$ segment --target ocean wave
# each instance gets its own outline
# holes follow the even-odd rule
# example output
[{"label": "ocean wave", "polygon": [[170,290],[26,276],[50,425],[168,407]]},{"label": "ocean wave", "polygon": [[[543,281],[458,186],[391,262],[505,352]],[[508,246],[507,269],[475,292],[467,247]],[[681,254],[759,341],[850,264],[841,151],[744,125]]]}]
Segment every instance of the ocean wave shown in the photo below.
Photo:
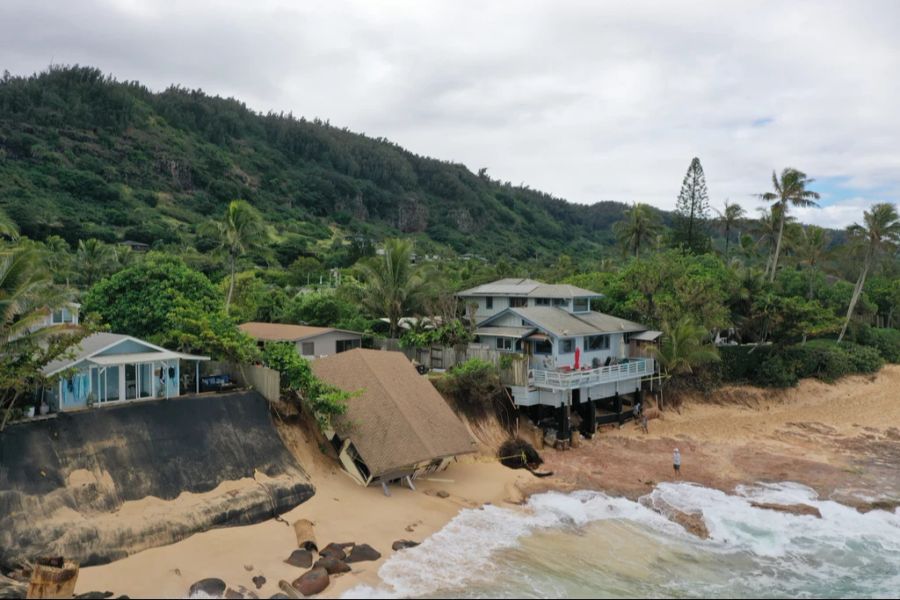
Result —
[{"label": "ocean wave", "polygon": [[[900,563],[900,514],[876,510],[865,514],[835,502],[819,499],[813,489],[792,483],[740,486],[733,495],[689,483],[661,483],[641,503],[592,491],[565,493],[551,492],[535,495],[521,508],[488,506],[463,510],[448,524],[417,547],[395,553],[378,571],[384,584],[376,588],[361,585],[348,591],[343,597],[420,597],[440,594],[465,596],[478,589],[497,595],[570,595],[575,584],[591,589],[581,570],[605,575],[604,585],[613,585],[624,596],[630,588],[659,595],[698,595],[700,588],[709,593],[777,595],[832,589],[877,596],[898,582],[896,565]],[[711,538],[702,541],[646,505],[661,501],[682,512],[701,512]],[[804,504],[817,508],[823,517],[797,515],[753,507],[751,503]],[[668,553],[654,564],[640,564],[647,550],[630,557],[629,550],[640,538]],[[626,525],[632,529],[610,529],[588,540],[582,538],[603,522]],[[616,553],[629,557],[635,572],[647,573],[642,578],[632,577],[627,564],[618,569]],[[533,548],[526,543],[530,537],[547,533],[562,536],[558,540],[548,539]],[[544,548],[557,543],[553,556],[541,557]],[[723,578],[715,576],[721,566],[730,570]]]}]

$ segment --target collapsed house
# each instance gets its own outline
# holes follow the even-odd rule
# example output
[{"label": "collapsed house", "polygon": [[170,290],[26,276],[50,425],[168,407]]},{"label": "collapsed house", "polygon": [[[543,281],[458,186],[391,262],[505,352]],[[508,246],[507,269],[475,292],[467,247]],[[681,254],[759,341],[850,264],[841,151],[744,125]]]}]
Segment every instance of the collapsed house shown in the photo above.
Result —
[{"label": "collapsed house", "polygon": [[356,349],[314,361],[312,367],[315,374],[321,380],[342,390],[356,394],[347,403],[347,413],[332,420],[333,429],[325,433],[338,454],[342,465],[349,475],[362,485],[404,480],[412,486],[412,480],[422,475],[443,470],[458,456],[474,452],[477,445],[465,426],[429,381],[418,373],[413,365],[402,353],[365,349]]}]

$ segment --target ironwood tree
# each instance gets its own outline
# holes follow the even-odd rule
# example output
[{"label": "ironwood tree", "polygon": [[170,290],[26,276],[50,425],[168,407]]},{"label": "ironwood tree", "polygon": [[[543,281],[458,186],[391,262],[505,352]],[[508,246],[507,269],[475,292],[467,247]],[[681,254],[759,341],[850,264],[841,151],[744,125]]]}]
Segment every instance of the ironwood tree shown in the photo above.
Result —
[{"label": "ironwood tree", "polygon": [[677,202],[675,228],[673,234],[673,241],[676,246],[680,246],[684,252],[688,252],[696,254],[707,252],[711,245],[708,224],[710,210],[708,192],[704,171],[699,159],[695,156],[691,162],[683,181]]}]

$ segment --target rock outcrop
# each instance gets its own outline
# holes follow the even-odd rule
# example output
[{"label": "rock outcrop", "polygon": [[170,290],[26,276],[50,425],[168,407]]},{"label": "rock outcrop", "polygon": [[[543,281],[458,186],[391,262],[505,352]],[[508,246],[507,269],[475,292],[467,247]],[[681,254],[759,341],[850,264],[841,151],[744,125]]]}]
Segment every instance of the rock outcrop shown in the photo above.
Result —
[{"label": "rock outcrop", "polygon": [[281,441],[271,421],[266,400],[254,391],[229,394],[185,397],[166,400],[137,402],[60,415],[55,419],[10,425],[0,437],[0,567],[15,565],[20,559],[43,555],[61,555],[87,566],[116,560],[146,548],[170,544],[213,527],[253,524],[290,510],[313,495],[314,490],[306,474]]}]

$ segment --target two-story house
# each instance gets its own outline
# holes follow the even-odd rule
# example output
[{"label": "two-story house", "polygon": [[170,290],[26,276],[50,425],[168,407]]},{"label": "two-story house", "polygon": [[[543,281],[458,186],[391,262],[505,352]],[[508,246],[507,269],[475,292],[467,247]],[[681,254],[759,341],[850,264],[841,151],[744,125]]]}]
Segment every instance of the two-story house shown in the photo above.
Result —
[{"label": "two-story house", "polygon": [[643,379],[652,375],[656,369],[653,359],[641,356],[636,347],[640,340],[654,340],[659,334],[638,323],[592,310],[592,303],[603,296],[571,285],[551,285],[528,279],[503,279],[460,292],[456,295],[466,304],[470,320],[476,322],[478,341],[500,351],[519,355],[524,366],[519,375],[504,380],[516,404],[540,420],[547,406],[556,410],[558,438],[569,439],[569,411],[574,409],[582,416],[582,431],[589,435],[595,431],[599,411],[607,409],[621,420],[623,412],[623,400],[627,395],[634,403],[640,396]]}]

